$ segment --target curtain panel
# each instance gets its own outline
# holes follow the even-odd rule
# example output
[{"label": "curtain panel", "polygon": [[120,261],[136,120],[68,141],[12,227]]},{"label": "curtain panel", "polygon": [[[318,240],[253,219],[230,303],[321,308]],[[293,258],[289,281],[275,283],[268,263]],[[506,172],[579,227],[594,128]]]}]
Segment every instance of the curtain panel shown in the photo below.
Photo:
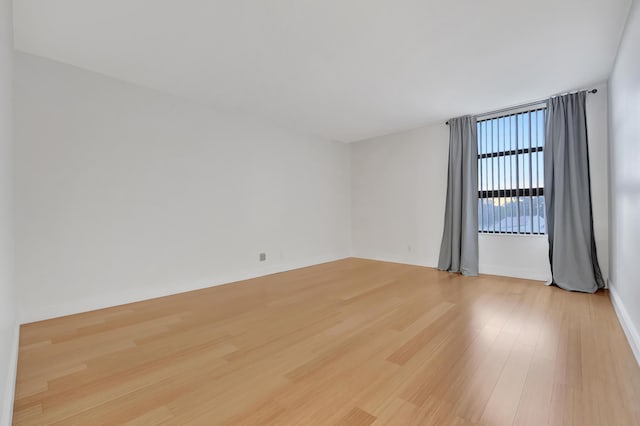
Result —
[{"label": "curtain panel", "polygon": [[449,120],[450,134],[449,159],[444,228],[438,264],[438,269],[453,272],[459,272],[465,275],[474,276],[478,275],[479,260],[478,249],[478,190],[477,157],[478,153],[477,140],[477,129],[475,117],[465,116]]},{"label": "curtain panel", "polygon": [[586,114],[586,94],[584,91],[548,99],[546,133],[544,152],[544,163],[545,175],[544,190],[549,248],[549,256],[552,274],[551,283],[566,290],[593,293],[605,286],[598,262],[593,227]]}]

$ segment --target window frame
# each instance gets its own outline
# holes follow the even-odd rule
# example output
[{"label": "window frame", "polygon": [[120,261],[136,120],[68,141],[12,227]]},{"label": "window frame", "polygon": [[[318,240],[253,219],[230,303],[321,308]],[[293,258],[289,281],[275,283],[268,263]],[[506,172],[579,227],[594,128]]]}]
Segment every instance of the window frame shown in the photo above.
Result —
[{"label": "window frame", "polygon": [[[478,210],[484,212],[484,207],[480,208],[480,201],[498,198],[514,198],[518,200],[522,198],[529,198],[531,213],[527,216],[533,220],[533,197],[544,197],[544,170],[541,177],[538,173],[537,182],[542,177],[542,186],[533,187],[533,156],[540,151],[544,160],[544,139],[546,135],[542,132],[543,141],[542,146],[532,146],[531,125],[531,113],[543,112],[543,129],[546,128],[546,118],[547,104],[538,104],[527,108],[515,108],[507,112],[503,112],[499,115],[482,117],[476,120],[478,133],[476,137],[476,145],[480,145],[480,123],[511,117],[515,117],[516,127],[515,133],[516,143],[516,149],[500,150],[499,143],[496,151],[493,151],[493,129],[491,137],[492,151],[483,153],[478,150],[477,160],[479,176],[482,170],[480,162],[484,159],[507,157],[515,157],[516,169],[516,188],[506,189],[499,189],[500,183],[498,181],[498,189],[482,190],[483,183],[480,178],[478,182]],[[538,232],[534,231],[533,221],[530,232],[520,231],[520,212],[518,203],[518,231],[508,231],[499,229],[489,230],[484,230],[479,215],[478,226],[478,233],[488,235],[546,236],[546,213],[544,217],[544,231],[540,232],[542,222],[538,222]],[[529,133],[528,138],[523,135],[529,142],[529,147],[517,148],[519,135],[517,124],[519,115],[528,115],[528,123]],[[529,155],[529,173],[523,177],[529,179],[530,187],[520,188],[519,182],[518,155]],[[513,168],[509,172],[509,181],[512,182]],[[497,139],[500,140],[500,126],[498,123],[498,132]],[[492,213],[494,219],[493,224],[495,229],[495,213]],[[506,166],[501,172],[506,173]],[[503,144],[505,135],[503,127]],[[498,171],[501,166],[498,162]],[[538,210],[541,205],[538,201]],[[500,179],[500,171],[497,178]],[[505,182],[508,178],[504,176]],[[506,158],[503,164],[506,165]],[[486,137],[483,142],[487,142]],[[540,217],[538,212],[538,221]],[[492,173],[494,173],[492,165]]]}]

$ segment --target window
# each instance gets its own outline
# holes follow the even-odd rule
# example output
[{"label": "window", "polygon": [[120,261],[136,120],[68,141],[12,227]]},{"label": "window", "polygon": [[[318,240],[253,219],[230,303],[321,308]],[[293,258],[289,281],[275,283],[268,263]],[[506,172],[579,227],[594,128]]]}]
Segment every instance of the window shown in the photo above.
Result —
[{"label": "window", "polygon": [[478,152],[478,174],[479,194],[478,207],[479,233],[526,234],[546,234],[545,208],[543,192],[544,183],[543,152],[545,132],[545,106],[536,109],[478,121],[477,126]]}]

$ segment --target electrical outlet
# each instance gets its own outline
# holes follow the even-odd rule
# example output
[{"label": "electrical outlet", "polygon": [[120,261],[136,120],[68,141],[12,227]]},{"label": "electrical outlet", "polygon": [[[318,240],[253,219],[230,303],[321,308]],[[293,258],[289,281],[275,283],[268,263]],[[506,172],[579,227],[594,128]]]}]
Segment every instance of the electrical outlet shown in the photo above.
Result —
[{"label": "electrical outlet", "polygon": [[259,253],[259,261],[266,261],[266,253]]}]

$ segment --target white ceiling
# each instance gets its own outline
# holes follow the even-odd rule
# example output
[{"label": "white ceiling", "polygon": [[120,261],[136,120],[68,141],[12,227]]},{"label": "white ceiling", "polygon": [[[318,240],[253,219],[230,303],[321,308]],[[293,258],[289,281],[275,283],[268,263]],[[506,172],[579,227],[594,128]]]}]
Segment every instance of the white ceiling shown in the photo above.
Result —
[{"label": "white ceiling", "polygon": [[605,80],[610,72],[631,0],[228,0],[14,0],[15,45],[17,49],[216,106],[266,118],[335,140],[348,142],[415,127],[456,116],[510,106]]}]

